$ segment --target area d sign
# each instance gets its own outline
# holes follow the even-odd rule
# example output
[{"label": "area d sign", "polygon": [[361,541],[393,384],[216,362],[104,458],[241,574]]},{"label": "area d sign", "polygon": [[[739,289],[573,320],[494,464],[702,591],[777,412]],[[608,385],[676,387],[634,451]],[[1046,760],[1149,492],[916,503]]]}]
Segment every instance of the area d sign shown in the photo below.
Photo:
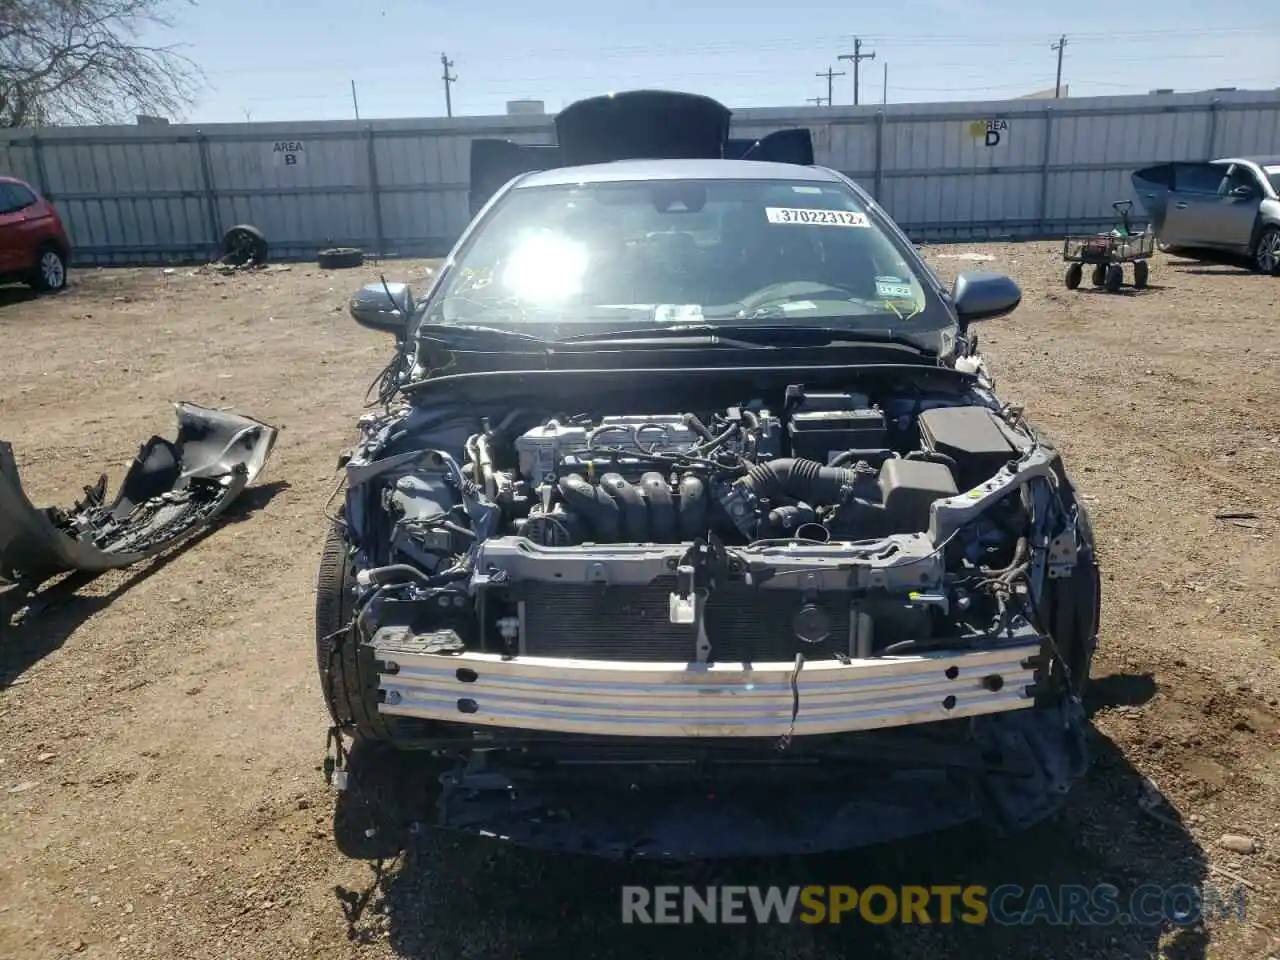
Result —
[{"label": "area d sign", "polygon": [[1002,138],[1008,136],[1009,126],[1008,121],[1003,119],[992,119],[988,120],[977,120],[970,123],[969,128],[970,135],[975,139],[982,139],[986,147],[993,147],[998,145],[1002,142]]},{"label": "area d sign", "polygon": [[305,150],[302,141],[275,141],[272,147],[272,158],[274,166],[299,166],[303,164],[305,159]]}]

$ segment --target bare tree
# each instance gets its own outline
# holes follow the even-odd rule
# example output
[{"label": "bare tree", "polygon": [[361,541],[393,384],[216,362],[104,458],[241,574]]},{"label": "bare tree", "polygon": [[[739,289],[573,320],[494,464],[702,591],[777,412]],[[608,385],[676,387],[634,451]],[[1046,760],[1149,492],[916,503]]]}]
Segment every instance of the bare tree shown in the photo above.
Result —
[{"label": "bare tree", "polygon": [[139,113],[178,116],[189,106],[202,79],[199,69],[174,46],[152,46],[143,42],[144,33],[172,25],[166,14],[170,0],[0,0],[0,127],[38,126],[54,123],[107,123],[124,121]]}]

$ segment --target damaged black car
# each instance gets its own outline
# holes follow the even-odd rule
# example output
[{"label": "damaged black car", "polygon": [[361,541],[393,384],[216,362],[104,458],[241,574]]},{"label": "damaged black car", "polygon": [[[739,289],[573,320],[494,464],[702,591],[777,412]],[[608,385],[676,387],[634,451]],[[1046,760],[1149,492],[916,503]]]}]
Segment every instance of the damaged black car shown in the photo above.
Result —
[{"label": "damaged black car", "polygon": [[992,387],[973,324],[1014,311],[1022,294],[1007,276],[965,273],[948,289],[872,197],[839,172],[814,165],[807,134],[731,141],[727,109],[694,95],[636,93],[581,102],[558,115],[556,147],[507,147],[504,172],[420,303],[405,284],[375,283],[351,299],[356,321],[397,334],[397,352],[378,385],[381,408],[361,419],[359,442],[343,456],[345,494],[324,550],[317,595],[317,654],[337,751],[330,768],[344,788],[350,742],[426,751],[440,762],[433,809],[416,819],[529,845],[615,857],[684,858],[784,854],[847,848],[973,821],[1017,831],[1055,811],[1085,766],[1083,694],[1096,642],[1101,587],[1089,521],[1054,447]]}]

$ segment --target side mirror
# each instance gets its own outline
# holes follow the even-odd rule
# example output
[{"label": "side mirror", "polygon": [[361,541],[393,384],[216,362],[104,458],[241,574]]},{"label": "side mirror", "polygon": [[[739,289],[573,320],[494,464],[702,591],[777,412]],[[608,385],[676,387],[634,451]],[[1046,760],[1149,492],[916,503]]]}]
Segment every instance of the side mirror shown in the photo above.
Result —
[{"label": "side mirror", "polygon": [[406,331],[409,318],[414,310],[413,294],[408,284],[397,282],[377,283],[364,285],[349,299],[349,311],[356,324],[375,330],[392,333],[402,336]]},{"label": "side mirror", "polygon": [[1254,191],[1252,187],[1246,184],[1242,184],[1235,187],[1230,191],[1229,195],[1234,198],[1241,199],[1248,199],[1254,196]]},{"label": "side mirror", "polygon": [[960,274],[953,287],[952,302],[962,330],[972,322],[1004,316],[1015,310],[1021,302],[1021,290],[1011,278],[1002,274],[977,272]]}]

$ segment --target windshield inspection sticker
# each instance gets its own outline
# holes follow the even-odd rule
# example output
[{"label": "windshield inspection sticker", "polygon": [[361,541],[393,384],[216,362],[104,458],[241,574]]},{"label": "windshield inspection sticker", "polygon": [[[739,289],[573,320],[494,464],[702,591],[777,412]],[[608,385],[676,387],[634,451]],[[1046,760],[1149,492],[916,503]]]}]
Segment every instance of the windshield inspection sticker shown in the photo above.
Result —
[{"label": "windshield inspection sticker", "polygon": [[866,214],[861,212],[777,207],[765,207],[768,222],[776,224],[809,224],[869,228],[870,224]]},{"label": "windshield inspection sticker", "polygon": [[902,281],[898,277],[875,277],[876,296],[881,299],[892,300],[913,300],[913,295],[911,285]]}]

